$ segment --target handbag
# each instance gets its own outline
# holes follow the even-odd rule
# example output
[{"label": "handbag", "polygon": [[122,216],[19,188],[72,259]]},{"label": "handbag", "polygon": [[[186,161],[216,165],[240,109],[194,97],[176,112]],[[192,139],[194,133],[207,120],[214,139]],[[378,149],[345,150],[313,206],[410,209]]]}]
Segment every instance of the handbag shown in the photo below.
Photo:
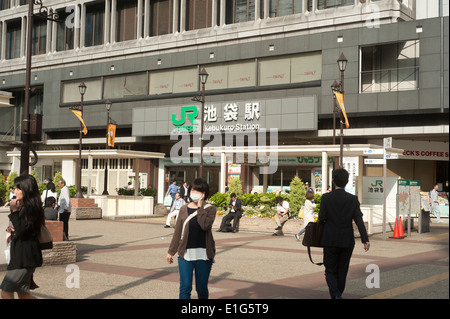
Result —
[{"label": "handbag", "polygon": [[38,238],[40,245],[41,250],[45,250],[52,249],[53,247],[53,240],[50,232],[46,226],[42,224]]},{"label": "handbag", "polygon": [[320,265],[318,266],[323,265],[323,261],[322,263],[316,263],[312,260],[310,248],[313,247],[318,247],[322,248],[323,246],[319,243],[321,243],[322,235],[323,233],[324,223],[320,222],[309,222],[307,226],[305,228],[305,232],[302,244],[307,247],[310,260],[313,264]]}]

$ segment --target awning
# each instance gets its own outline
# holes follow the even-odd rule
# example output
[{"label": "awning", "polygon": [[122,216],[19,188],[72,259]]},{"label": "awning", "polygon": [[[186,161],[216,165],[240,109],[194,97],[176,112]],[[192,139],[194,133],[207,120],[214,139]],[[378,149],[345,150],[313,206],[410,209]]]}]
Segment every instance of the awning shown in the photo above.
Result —
[{"label": "awning", "polygon": [[[153,152],[139,151],[128,150],[112,149],[99,149],[97,150],[82,150],[81,157],[84,159],[91,157],[95,159],[99,158],[110,159],[108,158],[118,159],[125,158],[130,159],[160,159],[165,157],[164,153]],[[77,159],[79,156],[79,150],[49,150],[47,151],[37,151],[38,158],[43,159]],[[20,151],[11,151],[7,152],[7,156],[12,157],[20,157],[21,154]],[[30,151],[30,157],[34,157],[33,153]]]}]

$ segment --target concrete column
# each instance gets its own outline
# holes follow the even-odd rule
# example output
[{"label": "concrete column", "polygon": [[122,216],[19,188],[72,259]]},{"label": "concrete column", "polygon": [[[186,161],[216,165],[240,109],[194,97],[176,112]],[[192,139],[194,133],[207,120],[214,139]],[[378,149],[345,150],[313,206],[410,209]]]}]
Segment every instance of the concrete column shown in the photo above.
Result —
[{"label": "concrete column", "polygon": [[144,5],[145,14],[144,15],[144,25],[143,38],[147,38],[149,36],[150,22],[150,0],[145,0]]},{"label": "concrete column", "polygon": [[180,3],[180,15],[179,19],[180,23],[180,31],[181,33],[185,31],[186,27],[186,2],[185,0],[181,0]]},{"label": "concrete column", "polygon": [[139,39],[143,37],[142,32],[142,28],[143,22],[142,18],[143,4],[143,0],[138,0],[137,9],[137,29],[136,38]]},{"label": "concrete column", "polygon": [[86,6],[83,2],[83,4],[81,4],[80,27],[80,48],[84,48],[85,46],[85,36],[86,30],[85,26],[86,22]]},{"label": "concrete column", "polygon": [[173,14],[172,29],[172,33],[177,33],[178,31],[178,25],[180,17],[179,16],[179,2],[180,1],[177,0],[173,1]]},{"label": "concrete column", "polygon": [[111,26],[110,28],[111,22],[111,0],[105,0],[105,10],[104,29],[104,43],[105,45],[109,44],[111,40],[110,36]]},{"label": "concrete column", "polygon": [[158,200],[158,203],[163,203],[165,194],[164,191],[164,187],[165,181],[164,183],[165,175],[165,166],[164,159],[159,159],[158,168],[158,175],[157,188],[158,192],[157,196]]},{"label": "concrete column", "polygon": [[322,190],[322,194],[323,194],[327,192],[328,182],[328,157],[327,152],[322,152],[322,184],[321,186]]},{"label": "concrete column", "polygon": [[[92,173],[93,161],[93,157],[90,153],[88,156],[88,169],[87,186],[87,196],[85,197],[89,198],[91,193],[91,179]],[[98,190],[98,187],[97,188]]]},{"label": "concrete column", "polygon": [[110,30],[110,34],[111,38],[110,43],[115,43],[116,41],[116,28],[117,20],[116,22],[117,16],[117,1],[115,0],[111,0],[111,13]]},{"label": "concrete column", "polygon": [[219,24],[220,26],[224,26],[226,23],[226,0],[220,0],[219,7],[220,5],[220,19]]},{"label": "concrete column", "polygon": [[219,192],[224,193],[225,193],[226,178],[227,174],[226,167],[227,167],[226,162],[226,155],[223,151],[221,154],[220,167],[220,179]]}]

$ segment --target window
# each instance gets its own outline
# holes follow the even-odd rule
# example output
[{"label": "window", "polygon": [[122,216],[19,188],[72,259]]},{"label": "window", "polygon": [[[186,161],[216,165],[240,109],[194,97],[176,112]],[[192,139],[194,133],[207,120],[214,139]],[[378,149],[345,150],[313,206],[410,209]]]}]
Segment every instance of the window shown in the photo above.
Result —
[{"label": "window", "polygon": [[119,75],[121,76],[106,77],[104,80],[104,93],[103,98],[106,99],[125,98],[130,97],[147,95],[148,91],[147,85],[148,80],[147,73],[138,73],[140,74]]},{"label": "window", "polygon": [[381,45],[361,47],[361,92],[383,92],[418,89],[419,43],[420,42],[416,40]]},{"label": "window", "polygon": [[96,4],[86,5],[85,28],[85,46],[88,47],[93,46],[100,45],[104,43],[104,3]]},{"label": "window", "polygon": [[6,27],[6,59],[10,59],[19,58],[20,56],[21,31],[21,23],[20,19],[15,21],[7,22]]},{"label": "window", "polygon": [[150,3],[150,33],[149,31],[150,36],[155,36],[172,33],[173,9],[173,0],[151,0]]},{"label": "window", "polygon": [[10,7],[10,0],[0,0],[0,10],[2,10],[9,9]]},{"label": "window", "polygon": [[84,101],[92,101],[101,100],[102,83],[101,78],[94,78],[90,79],[78,80],[63,82],[61,91],[62,95],[62,103],[69,103],[78,102],[81,100],[81,96],[79,92],[79,84],[83,81],[87,87],[86,92],[84,96]]},{"label": "window", "polygon": [[296,13],[301,13],[302,11],[302,0],[269,0],[269,17],[275,17],[295,14]]},{"label": "window", "polygon": [[[354,5],[355,1],[353,0],[317,0],[317,8],[314,9],[320,9],[318,10],[326,9],[336,7],[352,5]],[[308,0],[308,11],[313,11],[312,4],[313,0]]]},{"label": "window", "polygon": [[130,40],[137,39],[137,0],[131,1],[127,0],[127,1],[122,0],[117,2],[117,18],[118,22],[117,27],[117,40],[118,42]]},{"label": "window", "polygon": [[[226,24],[230,24],[251,21],[255,20],[255,2],[259,0],[226,0]],[[260,1],[260,6],[261,12],[263,7],[261,0]]]},{"label": "window", "polygon": [[[60,20],[65,21],[64,23],[57,23],[57,29],[56,50],[61,51],[72,50],[74,47],[74,27],[68,27],[66,23],[68,17],[72,14],[71,18],[75,19],[73,13],[74,12],[66,12],[65,9],[57,12]],[[74,24],[75,22],[73,19],[69,24]]]},{"label": "window", "polygon": [[212,26],[212,0],[186,0],[186,27],[185,25],[186,30],[193,30],[198,29],[207,28]]},{"label": "window", "polygon": [[33,21],[32,44],[32,54],[35,55],[45,54],[46,52],[47,27],[47,20],[44,20],[34,17]]}]

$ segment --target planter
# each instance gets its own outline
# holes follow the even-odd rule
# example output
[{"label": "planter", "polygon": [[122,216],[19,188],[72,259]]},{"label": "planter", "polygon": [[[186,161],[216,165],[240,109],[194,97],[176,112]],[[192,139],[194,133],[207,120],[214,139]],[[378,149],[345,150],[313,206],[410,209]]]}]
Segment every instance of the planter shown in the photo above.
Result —
[{"label": "planter", "polygon": [[119,218],[141,218],[148,217],[153,215],[154,207],[154,197],[148,196],[134,196],[112,195],[108,195],[106,196],[91,196],[91,198],[94,198],[96,206],[102,210],[102,218],[118,219]]}]

